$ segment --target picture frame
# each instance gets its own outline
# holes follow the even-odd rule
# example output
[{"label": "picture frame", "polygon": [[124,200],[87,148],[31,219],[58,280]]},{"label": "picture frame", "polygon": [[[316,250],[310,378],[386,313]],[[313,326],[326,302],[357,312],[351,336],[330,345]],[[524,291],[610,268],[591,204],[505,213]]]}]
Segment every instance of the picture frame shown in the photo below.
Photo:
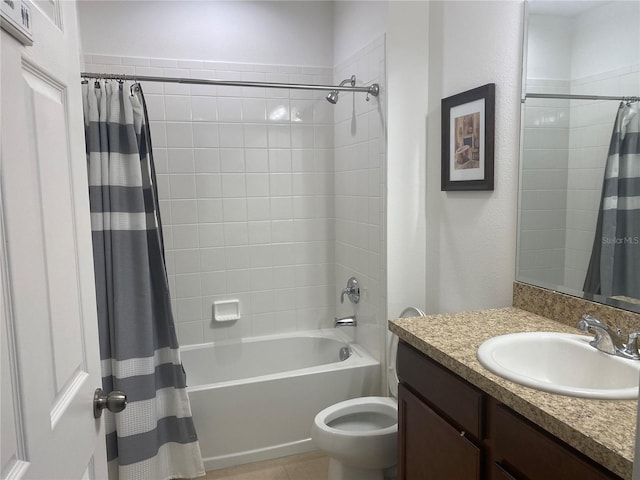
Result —
[{"label": "picture frame", "polygon": [[441,191],[494,190],[494,148],[495,126],[495,84],[491,83],[442,99],[442,138]]}]

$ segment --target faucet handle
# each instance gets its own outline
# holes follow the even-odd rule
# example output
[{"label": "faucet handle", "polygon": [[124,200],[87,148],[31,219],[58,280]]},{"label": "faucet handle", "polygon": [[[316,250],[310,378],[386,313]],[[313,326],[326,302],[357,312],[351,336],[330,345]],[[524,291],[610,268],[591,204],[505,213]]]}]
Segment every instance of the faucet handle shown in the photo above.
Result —
[{"label": "faucet handle", "polygon": [[640,332],[633,332],[629,334],[626,344],[624,344],[620,336],[621,332],[620,329],[614,329],[591,315],[585,314],[576,326],[583,331],[592,331],[595,335],[593,340],[589,344],[595,348],[605,353],[619,356],[623,358],[635,360],[640,360],[640,352],[638,346],[638,339],[640,336]]},{"label": "faucet handle", "polygon": [[[581,319],[577,324],[577,328],[584,332],[589,332],[591,328],[593,332],[597,342],[602,336],[602,330],[609,330],[608,325],[601,321],[597,318],[589,314],[584,314]],[[618,335],[620,334],[619,328],[617,331]]]},{"label": "faucet handle", "polygon": [[344,295],[346,294],[351,302],[355,304],[359,303],[360,297],[360,290],[359,283],[356,277],[352,277],[348,280],[346,288],[342,290],[340,299],[341,303],[344,303]]},{"label": "faucet handle", "polygon": [[588,331],[589,328],[594,325],[605,325],[599,319],[589,314],[584,314],[581,319],[576,326],[582,331]]},{"label": "faucet handle", "polygon": [[[580,331],[589,333],[589,331],[592,325],[591,321],[590,323],[585,317],[588,315],[584,315],[581,320],[579,320],[576,326]],[[597,331],[596,334],[598,333]]]},{"label": "faucet handle", "polygon": [[347,287],[341,291],[340,302],[342,304],[344,304],[344,298],[345,294],[349,294],[349,288]]},{"label": "faucet handle", "polygon": [[631,357],[636,359],[640,359],[640,352],[638,342],[638,338],[640,338],[640,331],[637,331],[629,333],[627,341],[624,348],[624,352]]},{"label": "faucet handle", "polygon": [[608,325],[591,315],[585,314],[578,323],[577,326],[581,331],[594,333],[594,339],[588,343],[595,348],[603,352],[614,355],[618,348],[622,346],[622,343],[619,337]]}]

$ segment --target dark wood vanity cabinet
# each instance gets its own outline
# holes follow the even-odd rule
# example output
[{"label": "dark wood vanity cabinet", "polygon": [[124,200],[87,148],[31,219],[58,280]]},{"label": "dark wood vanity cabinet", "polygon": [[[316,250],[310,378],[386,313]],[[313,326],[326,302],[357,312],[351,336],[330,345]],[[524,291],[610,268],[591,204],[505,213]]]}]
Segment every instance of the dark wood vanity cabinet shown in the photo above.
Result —
[{"label": "dark wood vanity cabinet", "polygon": [[401,460],[399,464],[399,478],[410,479],[448,479],[452,480],[475,479],[481,479],[480,469],[481,465],[481,448],[466,438],[460,432],[409,390],[399,385],[399,429],[402,433],[399,440]]},{"label": "dark wood vanity cabinet", "polygon": [[400,343],[397,355],[397,365],[400,381],[398,399],[399,448],[398,479],[415,480],[461,480],[482,479],[482,440],[484,431],[483,418],[483,393],[445,368],[406,344]]},{"label": "dark wood vanity cabinet", "polygon": [[511,410],[441,365],[402,341],[398,350],[397,365],[400,382],[398,398],[399,449],[398,480],[620,480],[620,478]]},{"label": "dark wood vanity cabinet", "polygon": [[488,437],[491,443],[493,469],[501,471],[503,476],[498,475],[494,478],[535,479],[569,479],[592,480],[608,480],[621,478],[605,470],[568,445],[554,437],[492,398],[487,403],[489,423]]}]

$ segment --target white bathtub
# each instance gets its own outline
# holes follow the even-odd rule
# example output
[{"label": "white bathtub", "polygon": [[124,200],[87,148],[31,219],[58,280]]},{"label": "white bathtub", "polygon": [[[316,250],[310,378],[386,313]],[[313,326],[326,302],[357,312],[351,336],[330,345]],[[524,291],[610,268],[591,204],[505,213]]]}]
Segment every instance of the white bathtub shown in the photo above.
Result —
[{"label": "white bathtub", "polygon": [[188,390],[195,424],[206,469],[210,470],[314,450],[309,433],[314,416],[321,410],[334,403],[359,396],[380,394],[380,364],[358,345],[349,344],[352,354],[347,360],[340,361],[339,352],[350,340],[341,330],[333,329],[249,338],[234,342],[209,343],[181,348],[182,359],[187,375]]}]

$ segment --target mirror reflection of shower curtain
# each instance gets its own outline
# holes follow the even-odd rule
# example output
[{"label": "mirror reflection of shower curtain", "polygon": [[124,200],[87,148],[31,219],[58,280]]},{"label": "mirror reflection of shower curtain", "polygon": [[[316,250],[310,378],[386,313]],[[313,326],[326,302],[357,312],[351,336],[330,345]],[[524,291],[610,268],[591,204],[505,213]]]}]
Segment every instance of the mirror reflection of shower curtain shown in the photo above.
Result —
[{"label": "mirror reflection of shower curtain", "polygon": [[113,81],[100,81],[82,84],[90,200],[103,391],[121,390],[128,395],[128,408],[117,414],[105,412],[105,427],[110,480],[192,478],[205,474],[186,389],[186,376],[182,366],[170,303],[150,138],[144,98],[140,86]]},{"label": "mirror reflection of shower curtain", "polygon": [[640,103],[630,104],[621,103],[615,121],[605,171],[602,195],[591,257],[584,285],[584,292],[610,297],[623,297],[640,299]]}]

